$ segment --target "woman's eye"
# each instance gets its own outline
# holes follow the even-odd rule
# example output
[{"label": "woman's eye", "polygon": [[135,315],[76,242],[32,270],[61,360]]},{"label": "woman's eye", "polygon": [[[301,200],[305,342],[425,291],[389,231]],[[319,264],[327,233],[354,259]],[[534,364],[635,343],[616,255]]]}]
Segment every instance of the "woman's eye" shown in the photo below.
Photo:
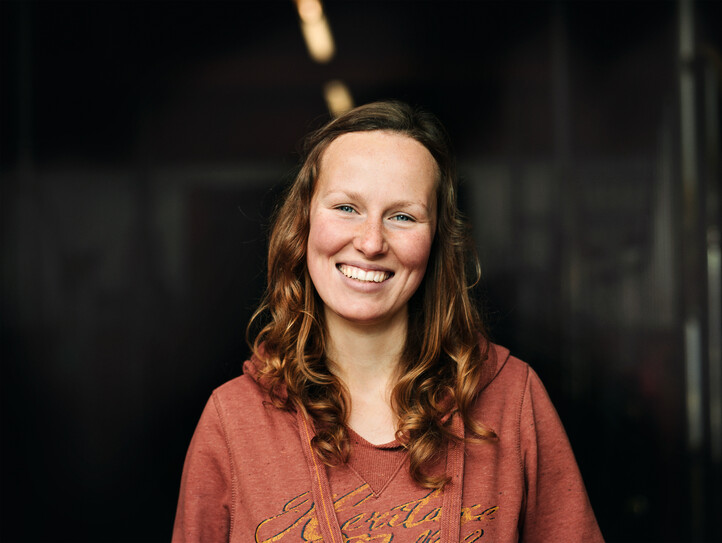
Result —
[{"label": "woman's eye", "polygon": [[354,208],[348,205],[340,205],[335,208],[346,213],[351,213],[355,212]]},{"label": "woman's eye", "polygon": [[407,215],[403,214],[399,214],[392,217],[392,219],[397,221],[404,222],[413,222],[414,220],[413,218]]}]

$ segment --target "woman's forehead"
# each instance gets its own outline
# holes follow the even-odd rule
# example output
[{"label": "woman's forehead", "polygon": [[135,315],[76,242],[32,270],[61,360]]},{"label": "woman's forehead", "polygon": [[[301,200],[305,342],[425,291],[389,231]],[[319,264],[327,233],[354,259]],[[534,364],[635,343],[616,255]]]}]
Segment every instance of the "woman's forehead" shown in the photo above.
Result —
[{"label": "woman's forehead", "polygon": [[393,159],[400,166],[405,163],[405,167],[431,174],[438,185],[440,178],[440,167],[428,148],[416,139],[402,132],[387,130],[346,132],[330,142],[321,153],[317,162],[316,178],[320,177],[327,170],[368,164],[381,163]]}]

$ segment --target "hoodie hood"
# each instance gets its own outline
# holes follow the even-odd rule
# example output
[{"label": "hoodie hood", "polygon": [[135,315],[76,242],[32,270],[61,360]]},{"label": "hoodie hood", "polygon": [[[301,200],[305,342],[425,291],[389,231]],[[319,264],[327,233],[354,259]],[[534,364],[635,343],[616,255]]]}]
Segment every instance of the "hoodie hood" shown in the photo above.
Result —
[{"label": "hoodie hood", "polygon": [[[264,364],[257,354],[253,353],[250,359],[245,361],[243,365],[243,374],[248,376],[254,380],[262,389],[267,390],[270,388],[270,384],[261,376],[261,369]],[[275,391],[278,399],[285,401],[288,397],[286,385],[278,385]],[[264,348],[262,344],[259,349],[262,357]]]},{"label": "hoodie hood", "polygon": [[506,364],[511,355],[509,350],[504,347],[488,342],[487,360],[483,362],[481,377],[479,385],[479,393],[487,387],[494,381]]}]

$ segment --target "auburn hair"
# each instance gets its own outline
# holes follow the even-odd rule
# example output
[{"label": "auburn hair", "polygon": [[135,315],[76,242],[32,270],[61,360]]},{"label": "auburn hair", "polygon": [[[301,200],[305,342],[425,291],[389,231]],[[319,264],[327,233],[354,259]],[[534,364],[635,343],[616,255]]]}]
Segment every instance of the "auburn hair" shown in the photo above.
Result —
[{"label": "auburn hair", "polygon": [[378,130],[398,133],[414,139],[426,147],[437,163],[439,176],[437,183],[437,226],[424,278],[409,302],[407,338],[399,362],[398,378],[391,393],[392,406],[398,418],[397,440],[407,449],[410,459],[410,474],[417,483],[428,488],[442,488],[449,477],[432,473],[432,467],[444,452],[449,440],[464,439],[450,431],[450,415],[457,411],[472,439],[496,439],[494,432],[471,418],[470,411],[479,389],[483,364],[487,357],[488,340],[471,292],[479,277],[480,269],[468,228],[457,206],[457,179],[448,136],[440,122],[431,114],[397,101],[383,101],[360,106],[334,119],[308,135],[303,146],[300,170],[286,191],[273,219],[269,238],[267,290],[248,327],[247,336],[260,327],[250,347],[260,363],[259,380],[267,389],[275,406],[280,408],[304,410],[314,421],[316,434],[311,447],[328,466],[346,462],[349,452],[349,439],[346,424],[350,411],[348,392],[342,382],[328,370],[325,352],[326,334],[323,307],[308,272],[306,263],[310,208],[323,153],[332,141],[346,133]]}]

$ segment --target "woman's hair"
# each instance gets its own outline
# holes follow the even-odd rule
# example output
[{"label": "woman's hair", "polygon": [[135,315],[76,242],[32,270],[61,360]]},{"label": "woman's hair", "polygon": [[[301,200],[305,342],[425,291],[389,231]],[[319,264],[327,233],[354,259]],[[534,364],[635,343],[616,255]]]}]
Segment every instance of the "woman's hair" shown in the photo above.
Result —
[{"label": "woman's hair", "polygon": [[471,418],[470,411],[480,385],[482,365],[487,356],[486,335],[470,291],[479,276],[479,266],[466,224],[457,207],[457,185],[454,163],[447,135],[439,121],[432,115],[396,101],[381,101],[358,107],[329,122],[308,136],[303,147],[301,168],[276,211],[270,234],[268,261],[268,285],[263,301],[251,320],[247,333],[260,322],[262,327],[251,346],[260,363],[259,380],[268,390],[275,406],[288,409],[301,408],[314,420],[317,432],[311,446],[328,466],[347,461],[349,448],[346,426],[350,409],[348,393],[341,381],[329,371],[325,354],[326,336],[323,307],[309,275],[306,262],[310,208],[323,153],[332,141],[345,133],[380,130],[405,135],[424,145],[435,159],[439,172],[437,184],[437,227],[424,279],[409,302],[407,339],[401,356],[398,377],[390,397],[399,422],[396,437],[407,449],[410,457],[410,475],[421,485],[430,488],[441,488],[449,478],[429,473],[449,441],[458,439],[450,430],[449,415],[458,410],[467,430],[478,439],[495,439],[495,434]]}]

